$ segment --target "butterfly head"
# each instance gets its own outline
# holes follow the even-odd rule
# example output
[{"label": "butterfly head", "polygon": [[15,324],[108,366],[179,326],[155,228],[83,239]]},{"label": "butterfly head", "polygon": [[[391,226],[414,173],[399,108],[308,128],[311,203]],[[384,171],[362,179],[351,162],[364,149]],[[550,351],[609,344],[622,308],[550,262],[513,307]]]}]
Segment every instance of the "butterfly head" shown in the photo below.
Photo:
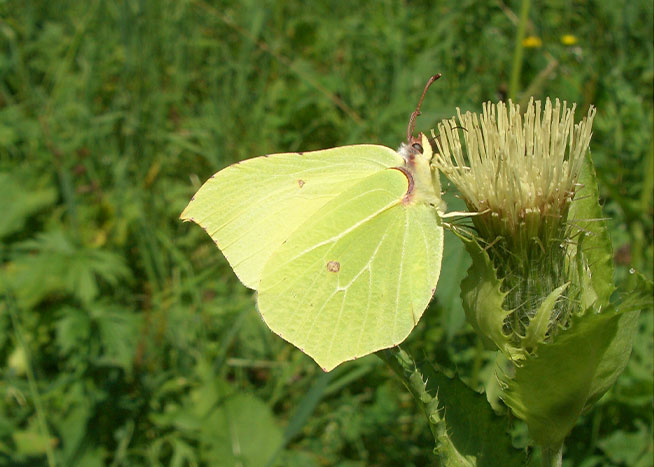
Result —
[{"label": "butterfly head", "polygon": [[440,73],[431,76],[424,88],[415,110],[410,116],[407,131],[407,138],[406,143],[402,143],[397,152],[404,158],[406,167],[410,169],[416,166],[416,160],[425,160],[429,164],[433,155],[432,146],[427,137],[421,133],[414,137],[415,123],[416,119],[421,113],[420,108],[427,91],[432,84],[441,77]]},{"label": "butterfly head", "polygon": [[398,152],[404,160],[404,171],[409,174],[412,179],[414,188],[413,193],[411,197],[412,201],[420,201],[427,202],[434,205],[440,205],[440,186],[438,175],[431,165],[431,160],[433,156],[432,147],[429,140],[426,135],[420,133],[417,137],[410,139],[408,143],[402,143],[399,148]]},{"label": "butterfly head", "polygon": [[417,164],[430,163],[433,155],[433,150],[429,140],[423,133],[420,133],[416,136],[410,137],[407,142],[400,145],[397,152],[401,155],[405,162],[405,165],[408,169],[413,170]]},{"label": "butterfly head", "polygon": [[440,195],[440,184],[437,172],[432,168],[431,163],[433,155],[433,147],[428,137],[421,133],[414,137],[415,122],[420,113],[420,107],[427,91],[433,82],[440,78],[442,74],[436,74],[429,79],[425,87],[415,110],[411,115],[407,129],[407,141],[401,144],[397,152],[404,160],[403,170],[409,174],[413,182],[413,191],[408,199],[412,202],[423,201],[440,208],[441,204]]}]

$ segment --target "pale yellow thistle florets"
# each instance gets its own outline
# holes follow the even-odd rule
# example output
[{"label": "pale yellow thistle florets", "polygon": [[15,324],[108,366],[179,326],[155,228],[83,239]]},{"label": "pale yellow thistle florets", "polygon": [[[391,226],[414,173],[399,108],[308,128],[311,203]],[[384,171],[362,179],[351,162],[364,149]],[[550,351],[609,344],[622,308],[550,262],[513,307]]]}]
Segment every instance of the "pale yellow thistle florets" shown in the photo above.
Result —
[{"label": "pale yellow thistle florets", "polygon": [[530,235],[539,229],[544,217],[553,217],[564,221],[565,210],[574,193],[576,184],[590,141],[595,109],[591,107],[586,118],[574,125],[574,105],[570,107],[556,99],[554,106],[548,98],[542,111],[541,102],[531,99],[523,116],[518,105],[512,103],[484,104],[482,115],[458,112],[458,122],[454,118],[438,124],[439,135],[437,167],[458,187],[471,212],[488,213],[496,222],[489,218],[491,231],[483,232],[492,235]]},{"label": "pale yellow thistle florets", "polygon": [[[574,123],[575,104],[570,107],[565,102],[545,100],[544,106],[531,98],[523,115],[519,105],[512,103],[484,104],[481,115],[458,110],[458,119],[447,120],[438,124],[438,154],[435,165],[459,190],[470,211],[478,242],[485,248],[494,264],[508,294],[505,306],[516,311],[507,324],[507,331],[522,332],[544,298],[567,281],[565,254],[568,230],[567,217],[590,141],[595,110],[592,106],[579,124]],[[551,317],[555,320],[567,314],[562,307]]]}]

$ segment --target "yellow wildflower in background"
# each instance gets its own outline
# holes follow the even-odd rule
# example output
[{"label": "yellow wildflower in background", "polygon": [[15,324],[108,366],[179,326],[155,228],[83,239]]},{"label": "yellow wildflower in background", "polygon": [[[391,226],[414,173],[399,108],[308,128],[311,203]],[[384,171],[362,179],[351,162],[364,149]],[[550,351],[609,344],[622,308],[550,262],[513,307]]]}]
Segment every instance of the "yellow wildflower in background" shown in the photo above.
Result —
[{"label": "yellow wildflower in background", "polygon": [[528,36],[523,39],[522,44],[525,48],[537,48],[542,46],[542,41],[539,37],[535,36]]},{"label": "yellow wildflower in background", "polygon": [[571,34],[564,34],[566,35],[561,36],[561,42],[565,45],[569,46],[573,45],[577,43],[577,37]]}]

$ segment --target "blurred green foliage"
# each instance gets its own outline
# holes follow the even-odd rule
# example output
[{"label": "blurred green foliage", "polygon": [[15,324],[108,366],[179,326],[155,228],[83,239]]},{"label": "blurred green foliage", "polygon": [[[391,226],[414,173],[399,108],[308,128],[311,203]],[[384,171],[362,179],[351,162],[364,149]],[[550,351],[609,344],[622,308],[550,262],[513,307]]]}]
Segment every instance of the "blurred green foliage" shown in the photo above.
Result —
[{"label": "blurred green foliage", "polygon": [[[345,364],[328,374],[265,328],[255,309],[251,293],[241,286],[203,230],[178,221],[179,214],[200,183],[230,162],[267,153],[324,148],[367,141],[397,147],[426,78],[438,71],[445,75],[428,94],[417,129],[426,131],[457,108],[478,110],[482,101],[506,98],[520,2],[463,0],[456,2],[403,1],[349,2],[153,0],[87,1],[4,0],[0,4],[0,338],[0,464],[31,465],[341,465],[425,465],[433,463],[433,441],[424,420],[403,388],[375,356]],[[518,100],[550,96],[577,102],[581,113],[592,103],[599,109],[591,145],[615,247],[618,278],[626,291],[632,281],[630,267],[652,276],[653,41],[651,1],[558,0],[532,3],[526,35],[541,38],[542,46],[525,49]],[[569,465],[652,465],[652,312],[643,313],[631,362],[613,390],[572,430],[564,457]],[[464,323],[457,288],[469,261],[454,238],[448,238],[443,277],[436,300],[406,344],[415,354],[458,371],[473,388],[494,379],[490,358]],[[514,445],[526,446],[524,426],[515,424]],[[451,209],[457,207],[450,188],[446,187]]]}]

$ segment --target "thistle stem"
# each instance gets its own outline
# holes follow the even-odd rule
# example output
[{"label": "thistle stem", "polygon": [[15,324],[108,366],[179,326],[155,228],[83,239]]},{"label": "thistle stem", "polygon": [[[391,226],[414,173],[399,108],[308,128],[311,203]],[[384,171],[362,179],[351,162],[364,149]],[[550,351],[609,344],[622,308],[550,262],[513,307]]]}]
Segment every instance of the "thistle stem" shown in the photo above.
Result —
[{"label": "thistle stem", "polygon": [[501,465],[511,466],[524,465],[524,453],[513,449],[510,438],[506,435],[507,419],[496,415],[484,395],[473,390],[457,377],[449,377],[445,370],[429,362],[418,363],[405,351],[397,347],[377,352],[378,356],[395,372],[414,398],[417,405],[425,414],[435,442],[433,453],[439,457],[439,465],[450,467],[460,467],[478,465]]},{"label": "thistle stem", "polygon": [[425,379],[420,373],[413,358],[405,351],[398,347],[394,347],[376,353],[396,374],[407,388],[427,417],[428,423],[437,444],[444,428],[437,406],[437,399],[427,392]]},{"label": "thistle stem", "polygon": [[[437,389],[428,389],[429,376],[425,372],[426,368],[420,368],[411,355],[398,347],[394,347],[376,353],[396,374],[409,391],[418,405],[425,414],[435,442],[434,453],[440,457],[444,465],[467,465],[466,460],[458,451],[451,438],[444,417],[444,410],[440,403]],[[432,371],[431,376],[436,376]],[[434,386],[433,381],[429,384]]]},{"label": "thistle stem", "polygon": [[544,467],[561,467],[562,463],[563,443],[558,446],[543,446],[542,450],[542,454],[541,465]]}]

